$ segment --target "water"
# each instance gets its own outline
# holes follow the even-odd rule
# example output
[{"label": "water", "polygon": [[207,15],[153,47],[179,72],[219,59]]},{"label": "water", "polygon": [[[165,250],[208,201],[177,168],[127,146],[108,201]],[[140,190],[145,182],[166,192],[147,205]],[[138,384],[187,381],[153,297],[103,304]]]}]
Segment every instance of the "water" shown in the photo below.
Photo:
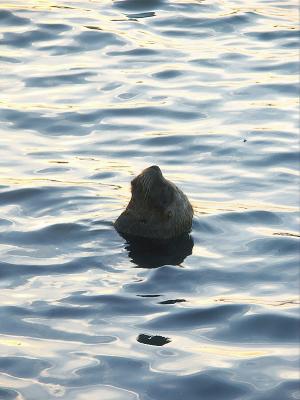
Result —
[{"label": "water", "polygon": [[[1,173],[0,213],[1,275],[0,310],[0,399],[48,400],[58,398],[74,400],[96,399],[113,400],[294,400],[300,398],[298,367],[299,316],[298,149],[298,38],[296,1],[219,1],[107,0],[99,1],[12,0],[1,3],[0,153]],[[111,226],[129,200],[129,181],[144,168],[153,164],[159,164],[165,176],[181,187],[193,203],[195,215],[191,238],[160,253],[125,242]]]}]

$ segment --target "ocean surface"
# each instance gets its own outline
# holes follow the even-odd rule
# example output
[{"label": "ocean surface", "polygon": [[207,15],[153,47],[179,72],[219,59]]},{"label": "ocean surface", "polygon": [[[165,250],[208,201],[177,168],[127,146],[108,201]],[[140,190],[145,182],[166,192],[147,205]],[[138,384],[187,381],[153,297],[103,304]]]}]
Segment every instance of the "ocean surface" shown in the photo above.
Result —
[{"label": "ocean surface", "polygon": [[[0,400],[299,400],[299,151],[298,132],[299,58],[298,1],[180,0],[1,0],[0,5],[0,394]],[[130,197],[130,181],[143,169],[154,164],[159,165],[165,176],[187,193],[196,213],[191,236],[181,243],[175,242],[160,251],[125,241],[113,228],[113,222],[125,207]]]}]

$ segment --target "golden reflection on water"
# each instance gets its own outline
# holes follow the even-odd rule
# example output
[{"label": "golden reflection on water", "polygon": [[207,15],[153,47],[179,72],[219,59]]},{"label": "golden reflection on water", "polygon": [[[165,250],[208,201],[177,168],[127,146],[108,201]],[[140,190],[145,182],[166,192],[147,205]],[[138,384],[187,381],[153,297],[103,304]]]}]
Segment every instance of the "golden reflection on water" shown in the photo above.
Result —
[{"label": "golden reflection on water", "polygon": [[[292,230],[287,231],[280,229],[269,228],[261,227],[250,227],[246,229],[249,231],[266,237],[269,236],[285,236],[299,238],[300,236],[300,232],[298,231],[290,231]],[[295,210],[296,212],[299,210]]]},{"label": "golden reflection on water", "polygon": [[195,212],[201,214],[211,214],[223,212],[236,212],[240,211],[242,212],[249,211],[262,210],[272,212],[278,212],[282,211],[291,212],[298,212],[298,207],[274,204],[262,202],[258,202],[254,200],[250,202],[246,201],[242,202],[230,201],[215,202],[217,201],[196,201],[194,200],[192,201]]},{"label": "golden reflection on water", "polygon": [[[290,380],[300,380],[300,370],[298,369],[291,369],[289,368],[284,371],[279,371],[277,376],[283,379]],[[295,399],[299,399],[299,397],[295,397]]]},{"label": "golden reflection on water", "polygon": [[42,186],[45,184],[50,185],[54,184],[55,186],[58,184],[70,186],[101,186],[108,187],[116,189],[122,189],[122,187],[118,185],[99,182],[95,183],[95,181],[83,180],[70,180],[50,178],[27,178],[29,179],[23,178],[0,178],[0,184],[7,185],[7,184],[12,185],[21,186],[26,185],[31,187],[35,187]]},{"label": "golden reflection on water", "polygon": [[19,338],[18,336],[18,339],[4,338],[6,337],[2,338],[0,335],[0,347],[5,346],[11,346],[15,347],[18,346],[22,346],[25,344]]},{"label": "golden reflection on water", "polygon": [[241,304],[258,305],[266,307],[282,309],[288,308],[286,309],[296,308],[300,305],[300,301],[299,296],[287,297],[285,294],[283,295],[272,296],[271,300],[268,294],[265,297],[261,296],[250,296],[245,293],[237,293],[235,294],[225,295],[221,297],[217,296],[204,297],[204,296],[193,297],[189,298],[187,303],[180,304],[181,308],[199,307],[208,306],[206,307],[213,306],[217,303],[226,304]]},{"label": "golden reflection on water", "polygon": [[219,298],[214,299],[215,302],[235,304],[255,304],[268,307],[282,308],[286,308],[290,309],[292,307],[297,307],[300,305],[300,301],[299,297],[287,298],[285,296],[279,297],[281,296],[273,297],[271,301],[268,297],[257,297],[259,296],[254,297],[248,296],[250,297],[235,295],[237,296],[231,296]]},{"label": "golden reflection on water", "polygon": [[[153,369],[158,371],[171,372],[175,372],[181,375],[186,375],[199,372],[211,367],[218,368],[231,368],[234,364],[240,360],[247,359],[251,360],[262,357],[271,356],[277,356],[290,357],[295,355],[295,350],[293,347],[285,346],[253,345],[242,344],[238,346],[222,344],[214,344],[206,342],[202,342],[191,335],[187,337],[172,335],[172,341],[168,346],[171,352],[174,348],[174,358],[162,360],[154,364]],[[176,357],[178,347],[182,353],[180,357]]]},{"label": "golden reflection on water", "polygon": [[[289,49],[279,48],[274,59],[274,48],[270,41],[246,42],[247,33],[270,32],[293,29],[297,22],[295,11],[259,1],[238,5],[233,1],[221,2],[219,17],[253,11],[268,17],[256,27],[252,24],[244,27],[241,34],[224,42],[209,35],[199,44],[199,40],[168,36],[153,24],[147,31],[143,21],[129,21],[125,11],[111,6],[108,14],[99,11],[99,4],[112,5],[111,1],[71,1],[69,11],[58,1],[12,1],[1,4],[1,9],[26,11],[31,19],[36,11],[47,11],[40,23],[68,23],[74,36],[80,32],[100,28],[126,40],[124,46],[116,49],[116,59],[108,53],[113,49],[99,50],[96,57],[93,49],[66,55],[49,56],[48,52],[33,53],[36,49],[41,50],[45,43],[40,42],[26,48],[11,49],[3,47],[3,56],[26,56],[22,62],[11,65],[14,86],[8,79],[6,97],[0,100],[1,108],[25,112],[35,112],[53,117],[75,112],[70,118],[105,108],[116,111],[125,107],[131,110],[143,107],[172,108],[174,104],[181,108],[182,99],[187,99],[187,106],[202,113],[205,118],[196,121],[168,119],[168,124],[145,121],[149,126],[136,134],[131,144],[127,132],[116,133],[116,142],[120,136],[128,149],[141,139],[186,134],[197,137],[208,145],[225,146],[235,143],[254,129],[258,131],[260,140],[266,135],[273,143],[264,149],[264,155],[281,150],[281,143],[287,146],[294,141],[285,132],[293,129],[293,121],[270,118],[262,122],[246,118],[222,123],[221,113],[233,116],[235,110],[261,112],[265,109],[294,110],[298,105],[297,99],[273,92],[258,98],[252,92],[235,96],[237,90],[248,86],[294,82],[295,75],[276,72],[257,71],[254,67],[266,59],[271,64],[282,53],[282,60],[289,54],[289,62],[299,60]],[[108,143],[106,157],[97,156],[101,151],[101,134],[109,142],[110,136],[109,125],[105,133],[105,122],[115,121],[119,125],[119,116],[108,116],[97,131],[89,132],[87,137],[71,136],[55,137],[39,132],[39,126],[34,133],[22,128],[14,130],[12,158],[9,165],[1,167],[0,185],[20,188],[66,187],[66,197],[71,187],[95,197],[92,207],[85,210],[79,200],[71,200],[66,211],[60,203],[61,210],[46,208],[32,201],[31,207],[39,210],[32,216],[20,213],[17,205],[3,207],[3,216],[16,224],[13,231],[22,233],[68,222],[81,226],[83,218],[88,221],[81,243],[65,253],[55,253],[51,247],[42,250],[21,244],[17,246],[2,245],[3,261],[39,266],[63,265],[75,257],[98,257],[108,242],[86,239],[85,234],[94,229],[99,231],[130,196],[130,178],[142,170],[160,147],[153,145],[143,148],[143,156],[111,156]],[[191,171],[181,172],[181,164],[165,161],[166,177],[180,186],[190,184],[190,196],[195,210],[195,219],[207,215],[253,211],[264,211],[278,213],[295,213],[299,208],[250,198],[234,200],[235,195],[223,189],[221,172],[225,169],[229,176],[226,183],[235,184],[235,176],[259,180],[264,172],[260,169],[244,168],[243,163],[227,163],[224,155],[223,165],[216,165],[217,156],[217,154],[199,152],[197,161],[208,159],[214,166],[207,163],[202,171],[191,161]],[[23,286],[1,290],[0,298],[3,305],[26,306],[42,299],[51,308],[76,290],[103,295],[126,293],[126,286],[141,280],[132,266],[128,266],[127,254],[121,241],[104,250],[105,256],[125,255],[113,265],[119,273],[106,274],[91,263],[90,270],[77,274],[60,273],[47,276],[32,276]],[[180,333],[171,332],[172,340],[165,348],[176,355],[159,359],[157,369],[185,374],[212,366],[230,368],[239,359],[251,359],[267,356],[289,357],[295,355],[295,345],[267,344],[247,344],[234,345],[209,341],[201,337],[203,330]],[[116,335],[118,341],[111,346],[96,343],[91,346],[62,340],[48,340],[0,335],[0,354],[21,355],[15,349],[26,347],[25,356],[50,358],[62,363],[60,357],[65,357],[63,366],[71,371],[90,364],[93,354],[136,358],[149,360],[152,348],[141,348],[136,342],[136,325],[113,323],[113,314],[106,332]],[[211,281],[204,295],[188,293],[185,302],[178,308],[209,307],[224,304],[245,304],[254,309],[262,307],[268,312],[294,312],[299,303],[298,296],[276,293],[276,283],[263,281],[267,296],[255,296],[255,289],[240,293],[220,284],[213,293],[221,292],[219,296],[209,294]],[[26,87],[26,77],[53,77],[65,70],[87,68],[96,72],[95,79],[90,75],[82,86],[69,83],[46,88],[47,98],[41,97],[46,92],[44,87]],[[172,61],[171,57],[144,67],[128,61],[123,53],[133,46],[165,51],[181,50]],[[261,227],[248,225],[244,231],[264,236],[289,236],[296,240],[298,233],[291,229]],[[97,330],[84,319],[82,326],[75,321],[49,319],[45,325],[54,325],[65,332]],[[211,269],[226,268],[221,262],[214,262],[224,255],[198,244],[194,248],[193,256],[211,258]],[[166,69],[184,72],[175,80],[156,80],[154,74]],[[120,67],[114,70],[113,80],[123,83],[111,92],[102,90],[114,66],[120,61]],[[137,97],[122,103],[119,96],[131,86],[139,87]],[[88,361],[66,359],[78,349],[91,352]],[[297,176],[298,170],[273,164],[272,172]],[[246,60],[234,67],[234,61],[224,60],[231,52],[250,59],[249,68]],[[296,379],[296,371],[279,366],[279,376],[283,379]],[[29,26],[7,27],[6,32],[26,32],[33,27]],[[8,387],[22,387],[21,380],[5,377]],[[143,126],[146,117],[137,115],[127,119]],[[209,70],[204,64],[196,66],[192,61],[210,59],[212,64]],[[73,40],[66,33],[54,43],[65,44]],[[158,10],[154,22],[158,22],[170,11]],[[3,135],[0,142],[8,148],[12,137]],[[112,173],[108,180],[97,179],[97,173]],[[213,108],[210,114],[205,111],[206,101],[212,101]],[[170,141],[170,153],[182,147]],[[258,253],[248,255],[260,261],[266,255]],[[271,133],[281,130],[282,134],[276,140]],[[206,14],[206,18],[216,18],[215,11]],[[219,100],[222,104],[222,110],[214,109]],[[176,353],[179,349],[187,354],[186,358]],[[107,203],[98,202],[98,197],[107,198]],[[209,193],[201,193],[201,186],[208,188]],[[121,120],[120,131],[126,119],[125,115]],[[136,323],[135,317],[128,317],[128,321]],[[190,0],[181,0],[177,2],[190,4]],[[46,176],[38,176],[50,168]],[[103,229],[114,229],[106,224]],[[72,18],[66,15],[72,9]],[[234,157],[229,152],[228,161]],[[104,79],[98,69],[104,71]],[[99,68],[99,53],[102,58]],[[189,157],[183,153],[178,157]]]},{"label": "golden reflection on water", "polygon": [[210,251],[204,247],[199,245],[193,249],[193,255],[196,256],[208,258],[218,259],[222,258],[222,255],[215,252]]}]

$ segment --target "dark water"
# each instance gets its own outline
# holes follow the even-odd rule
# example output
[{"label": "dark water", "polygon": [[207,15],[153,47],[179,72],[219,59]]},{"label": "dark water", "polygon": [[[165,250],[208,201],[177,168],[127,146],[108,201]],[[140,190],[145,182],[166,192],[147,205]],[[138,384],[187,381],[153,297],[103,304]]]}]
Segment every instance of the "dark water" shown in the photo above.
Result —
[{"label": "dark water", "polygon": [[[0,81],[0,283],[0,399],[44,400],[57,398],[75,400],[299,400],[299,326],[298,137],[298,38],[296,1],[166,1],[160,0],[78,1],[11,1],[1,2]],[[113,229],[112,222],[128,202],[129,183],[133,176],[151,164],[159,164],[165,175],[185,191],[196,209],[192,236],[159,251],[124,241]]]}]

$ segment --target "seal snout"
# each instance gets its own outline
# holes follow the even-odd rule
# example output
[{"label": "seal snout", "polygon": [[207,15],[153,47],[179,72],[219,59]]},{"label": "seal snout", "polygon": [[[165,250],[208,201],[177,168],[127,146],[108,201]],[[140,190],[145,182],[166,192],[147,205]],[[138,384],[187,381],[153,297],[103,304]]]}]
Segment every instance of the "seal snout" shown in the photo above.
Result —
[{"label": "seal snout", "polygon": [[162,172],[159,166],[155,165],[153,165],[147,168],[143,171],[143,174],[149,175],[153,177],[157,176],[158,177],[162,177]]},{"label": "seal snout", "polygon": [[156,165],[153,165],[148,168],[154,171],[160,172],[161,174],[161,170],[160,167]]}]

